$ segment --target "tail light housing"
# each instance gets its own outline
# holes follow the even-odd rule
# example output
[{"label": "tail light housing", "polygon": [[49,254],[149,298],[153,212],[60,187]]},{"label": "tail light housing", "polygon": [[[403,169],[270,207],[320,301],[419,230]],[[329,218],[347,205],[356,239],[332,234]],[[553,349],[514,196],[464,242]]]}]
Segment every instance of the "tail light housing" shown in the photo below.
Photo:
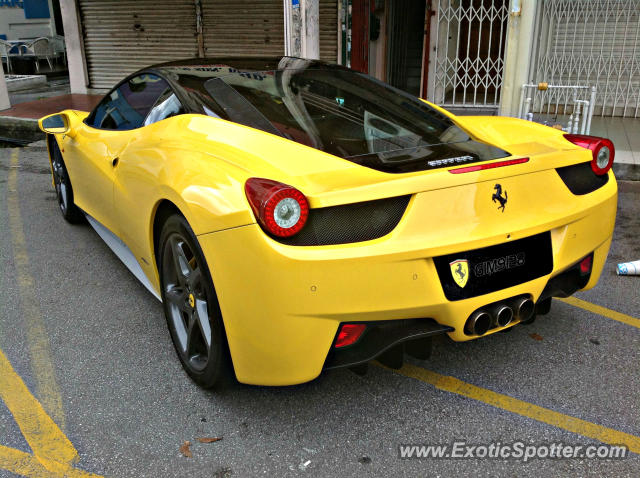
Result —
[{"label": "tail light housing", "polygon": [[605,175],[611,169],[615,155],[615,151],[613,143],[609,139],[586,135],[566,134],[563,136],[572,143],[592,151],[592,156],[591,167],[595,174],[600,175]]},{"label": "tail light housing", "polygon": [[290,237],[298,233],[304,227],[309,215],[309,204],[307,198],[300,191],[293,187],[276,181],[262,178],[249,178],[245,184],[245,194],[259,223],[269,234],[279,237]]}]

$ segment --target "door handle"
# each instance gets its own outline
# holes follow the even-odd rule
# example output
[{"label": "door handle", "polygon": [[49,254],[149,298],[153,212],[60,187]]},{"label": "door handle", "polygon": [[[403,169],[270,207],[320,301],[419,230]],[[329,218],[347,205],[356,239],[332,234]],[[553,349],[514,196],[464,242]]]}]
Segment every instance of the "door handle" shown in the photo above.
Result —
[{"label": "door handle", "polygon": [[112,166],[115,167],[118,165],[119,161],[119,157],[116,157],[112,159]]}]

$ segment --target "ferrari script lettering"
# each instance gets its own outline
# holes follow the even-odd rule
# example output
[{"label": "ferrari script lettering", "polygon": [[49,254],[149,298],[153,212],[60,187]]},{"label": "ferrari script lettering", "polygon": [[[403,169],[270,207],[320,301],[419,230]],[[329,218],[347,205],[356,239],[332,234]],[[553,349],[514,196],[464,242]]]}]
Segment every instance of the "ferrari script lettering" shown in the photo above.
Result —
[{"label": "ferrari script lettering", "polygon": [[522,266],[525,264],[525,252],[521,252],[492,259],[491,260],[478,263],[473,266],[474,275],[477,277],[485,276],[506,270]]}]

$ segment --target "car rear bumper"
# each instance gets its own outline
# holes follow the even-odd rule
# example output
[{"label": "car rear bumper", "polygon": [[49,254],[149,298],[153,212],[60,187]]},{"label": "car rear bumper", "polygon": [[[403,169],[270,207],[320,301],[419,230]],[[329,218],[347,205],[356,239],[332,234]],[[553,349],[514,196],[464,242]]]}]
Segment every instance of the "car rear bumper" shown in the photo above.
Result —
[{"label": "car rear bumper", "polygon": [[[272,240],[255,224],[199,236],[200,243],[207,259],[218,295],[236,375],[240,382],[265,385],[285,385],[305,382],[316,378],[322,371],[341,323],[428,318],[441,327],[450,327],[449,336],[457,342],[476,338],[465,334],[463,325],[473,311],[488,304],[521,295],[530,295],[536,302],[550,281],[593,251],[593,266],[586,289],[595,285],[603,268],[611,241],[617,205],[617,188],[613,175],[608,184],[596,192],[556,206],[540,201],[541,211],[512,215],[490,212],[497,218],[493,224],[468,223],[487,214],[471,204],[467,217],[461,212],[457,215],[463,223],[454,222],[446,215],[440,222],[445,228],[420,234],[416,213],[428,216],[429,192],[421,198],[412,198],[407,215],[389,236],[363,243],[313,247],[287,246]],[[432,258],[440,255],[475,249],[550,231],[554,267],[550,273],[524,283],[467,299],[451,301],[446,298]],[[457,225],[447,231],[446,224]],[[493,333],[503,328],[499,327],[488,332]],[[481,185],[469,185],[480,190]]]}]

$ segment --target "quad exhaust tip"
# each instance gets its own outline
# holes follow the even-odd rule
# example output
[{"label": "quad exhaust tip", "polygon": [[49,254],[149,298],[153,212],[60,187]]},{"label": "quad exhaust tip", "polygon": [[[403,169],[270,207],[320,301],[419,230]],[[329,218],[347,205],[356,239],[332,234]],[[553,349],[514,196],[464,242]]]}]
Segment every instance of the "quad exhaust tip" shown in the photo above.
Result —
[{"label": "quad exhaust tip", "polygon": [[483,310],[480,310],[473,313],[467,320],[465,326],[465,330],[467,334],[472,335],[484,335],[488,331],[491,326],[493,321],[491,315],[487,312]]},{"label": "quad exhaust tip", "polygon": [[504,327],[508,325],[512,320],[514,316],[512,308],[505,305],[500,305],[496,307],[495,314],[495,322],[498,327]]},{"label": "quad exhaust tip", "polygon": [[535,310],[535,305],[533,301],[529,298],[524,298],[519,300],[517,304],[515,309],[517,318],[522,322],[524,322],[532,318],[534,314]]},{"label": "quad exhaust tip", "polygon": [[492,304],[484,308],[475,311],[467,320],[465,324],[464,330],[467,335],[483,335],[493,328],[497,327],[501,328],[509,325],[516,319],[521,322],[531,321],[535,316],[535,305],[532,299],[527,297],[519,297],[521,298],[510,299],[505,302]]}]

